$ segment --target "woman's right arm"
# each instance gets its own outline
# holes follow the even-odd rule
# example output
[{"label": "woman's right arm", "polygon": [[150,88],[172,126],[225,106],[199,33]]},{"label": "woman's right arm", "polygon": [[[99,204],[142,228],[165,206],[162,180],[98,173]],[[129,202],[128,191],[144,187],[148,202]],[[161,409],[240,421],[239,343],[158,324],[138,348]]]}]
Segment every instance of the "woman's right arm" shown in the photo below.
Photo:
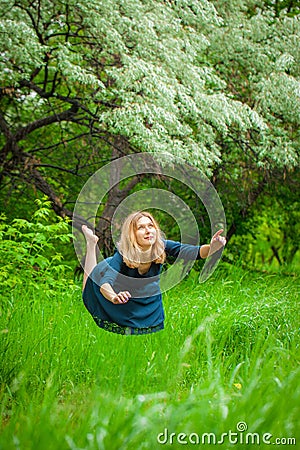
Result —
[{"label": "woman's right arm", "polygon": [[116,293],[113,288],[114,282],[116,278],[121,271],[122,263],[123,265],[123,260],[121,254],[117,251],[114,255],[110,260],[104,275],[102,278],[102,283],[100,286],[100,291],[103,296],[109,301],[115,304],[127,303],[131,296],[131,294],[127,291],[121,291]]}]

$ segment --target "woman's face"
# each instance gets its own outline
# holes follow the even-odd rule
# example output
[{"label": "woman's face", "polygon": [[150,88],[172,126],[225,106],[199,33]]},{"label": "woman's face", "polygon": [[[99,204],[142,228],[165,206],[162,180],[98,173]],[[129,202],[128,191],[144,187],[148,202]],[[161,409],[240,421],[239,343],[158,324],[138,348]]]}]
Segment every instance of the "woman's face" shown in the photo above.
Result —
[{"label": "woman's face", "polygon": [[157,234],[157,230],[155,228],[153,223],[149,217],[143,216],[137,222],[137,227],[135,232],[138,245],[143,249],[141,250],[148,250],[154,243],[156,239]]}]

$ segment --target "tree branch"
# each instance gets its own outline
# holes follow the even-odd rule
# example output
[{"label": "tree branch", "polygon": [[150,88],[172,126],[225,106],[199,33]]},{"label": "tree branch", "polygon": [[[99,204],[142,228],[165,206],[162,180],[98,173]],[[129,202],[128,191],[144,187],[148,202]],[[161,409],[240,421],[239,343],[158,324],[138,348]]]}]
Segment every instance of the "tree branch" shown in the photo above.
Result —
[{"label": "tree branch", "polygon": [[14,137],[17,142],[25,138],[29,134],[35,130],[44,126],[49,125],[53,123],[64,121],[69,119],[76,114],[79,108],[74,104],[70,109],[54,115],[39,119],[23,127],[16,132]]},{"label": "tree branch", "polygon": [[78,175],[78,169],[80,168],[72,169],[67,169],[63,167],[56,166],[51,164],[42,164],[38,163],[40,164],[34,164],[34,167],[38,168],[43,167],[51,168],[56,170],[61,171],[72,174],[73,175]]},{"label": "tree branch", "polygon": [[[40,43],[43,45],[45,44],[43,36],[40,32],[38,28],[38,23],[37,25],[32,14],[30,10],[18,3],[15,3],[15,6],[26,12],[29,17],[33,27],[35,31]],[[39,15],[40,13],[40,7],[39,9]]]},{"label": "tree branch", "polygon": [[32,185],[33,184],[37,189],[43,193],[48,197],[52,204],[53,209],[57,215],[63,218],[67,217],[73,220],[74,227],[81,231],[82,224],[91,227],[93,226],[83,217],[78,215],[74,216],[73,212],[64,207],[59,197],[55,193],[49,183],[48,183],[34,166],[29,166],[29,170],[28,175],[25,176],[25,181]]},{"label": "tree branch", "polygon": [[10,131],[7,123],[3,115],[0,112],[0,128],[3,132],[4,134],[7,139],[11,139],[12,137],[12,135]]}]

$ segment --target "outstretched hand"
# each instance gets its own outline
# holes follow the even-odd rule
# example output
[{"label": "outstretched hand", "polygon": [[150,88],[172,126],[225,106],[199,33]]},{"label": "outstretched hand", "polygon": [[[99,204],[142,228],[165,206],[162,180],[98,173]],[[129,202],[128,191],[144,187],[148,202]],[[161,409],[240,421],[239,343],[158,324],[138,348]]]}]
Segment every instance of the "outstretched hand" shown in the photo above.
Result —
[{"label": "outstretched hand", "polygon": [[208,256],[209,256],[216,252],[225,246],[226,242],[226,238],[222,236],[221,235],[224,230],[222,229],[221,229],[215,233],[212,238],[210,242],[210,248]]}]

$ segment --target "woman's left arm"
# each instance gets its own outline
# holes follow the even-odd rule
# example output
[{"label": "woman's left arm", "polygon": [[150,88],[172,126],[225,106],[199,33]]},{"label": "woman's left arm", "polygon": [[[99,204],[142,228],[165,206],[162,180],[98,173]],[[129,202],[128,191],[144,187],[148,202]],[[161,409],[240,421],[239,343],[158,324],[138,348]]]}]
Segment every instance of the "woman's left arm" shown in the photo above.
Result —
[{"label": "woman's left arm", "polygon": [[226,243],[226,238],[222,236],[221,235],[223,231],[223,229],[221,229],[215,233],[212,238],[210,242],[210,244],[202,245],[200,248],[200,257],[204,259],[213,254],[224,247]]}]

